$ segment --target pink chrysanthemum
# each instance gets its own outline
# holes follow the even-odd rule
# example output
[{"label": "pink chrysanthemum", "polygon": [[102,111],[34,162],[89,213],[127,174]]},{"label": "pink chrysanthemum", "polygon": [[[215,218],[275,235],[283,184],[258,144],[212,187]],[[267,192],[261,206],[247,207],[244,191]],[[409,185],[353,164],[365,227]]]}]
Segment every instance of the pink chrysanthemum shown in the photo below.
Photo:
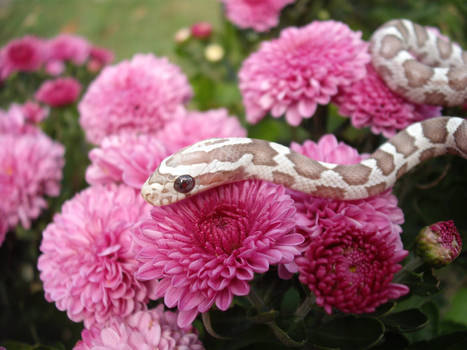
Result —
[{"label": "pink chrysanthemum", "polygon": [[402,129],[415,122],[441,115],[441,107],[419,104],[415,104],[390,90],[374,69],[371,64],[368,63],[366,76],[348,86],[342,87],[339,93],[333,100],[339,108],[339,113],[344,116],[349,116],[353,125],[358,128],[370,126],[373,133],[377,134],[381,133],[386,137],[392,137],[397,131]]},{"label": "pink chrysanthemum", "polygon": [[133,249],[132,231],[139,221],[149,217],[150,207],[134,189],[127,186],[108,185],[110,186],[93,186],[79,193],[63,205],[61,213],[54,216],[54,221],[45,228],[40,249],[42,253],[38,261],[38,268],[41,272],[40,277],[43,282],[46,300],[55,303],[59,310],[66,310],[69,318],[75,322],[84,321],[85,326],[89,327],[96,323],[104,323],[113,317],[125,317],[145,307],[151,290],[151,283],[139,281],[133,278],[138,266]]},{"label": "pink chrysanthemum", "polygon": [[246,137],[246,130],[242,127],[237,118],[229,115],[227,109],[216,109],[203,112],[195,111],[190,111],[185,114],[181,114],[162,129],[157,135],[160,140],[165,144],[172,153],[186,146],[205,139],[217,137],[219,138],[230,137]]},{"label": "pink chrysanthemum", "polygon": [[47,44],[47,57],[48,61],[71,61],[77,65],[81,65],[88,59],[91,50],[91,46],[88,41],[84,38],[79,36],[67,34],[60,34],[54,38],[50,39]]},{"label": "pink chrysanthemum", "polygon": [[97,325],[88,330],[86,328],[82,333],[82,340],[76,344],[73,350],[123,350],[140,350],[144,349],[167,350],[203,350],[204,348],[193,328],[189,327],[183,329],[177,326],[176,321],[176,314],[169,311],[164,312],[163,306],[159,305],[157,308],[145,311],[138,311],[123,321],[114,320],[108,326]]},{"label": "pink chrysanthemum", "polygon": [[100,47],[94,46],[91,48],[90,55],[90,59],[87,66],[90,71],[95,72],[99,71],[102,67],[111,63],[114,59],[114,53],[111,51],[107,49]]},{"label": "pink chrysanthemum", "polygon": [[247,120],[251,123],[256,123],[268,113],[277,118],[285,114],[288,123],[295,126],[299,124],[303,118],[310,118],[314,113],[318,104],[328,104],[331,97],[337,93],[339,87],[349,85],[354,81],[362,78],[366,73],[365,65],[371,60],[367,50],[368,44],[360,39],[361,33],[350,30],[348,26],[342,23],[334,21],[315,21],[310,24],[301,28],[290,27],[281,32],[280,38],[262,43],[259,50],[244,61],[239,73],[239,86],[242,94],[245,107]]},{"label": "pink chrysanthemum", "polygon": [[29,123],[32,121],[29,117],[28,113],[30,113],[29,107],[27,107],[17,104],[11,104],[8,110],[4,110],[0,109],[0,135],[3,134],[19,135],[28,134],[38,134],[40,131],[35,124]]},{"label": "pink chrysanthemum", "polygon": [[33,71],[40,68],[44,61],[44,45],[43,41],[33,36],[26,36],[22,38],[10,41],[3,50],[2,59],[3,70],[8,72],[15,71]]},{"label": "pink chrysanthemum", "polygon": [[43,83],[39,88],[34,97],[39,101],[49,105],[53,107],[61,107],[75,102],[78,98],[81,91],[81,84],[75,79],[71,77],[64,78],[59,78],[52,80],[48,80]]},{"label": "pink chrysanthemum", "polygon": [[182,73],[178,67],[172,64],[165,58],[158,58],[151,54],[144,55],[140,54],[134,56],[131,61],[125,61],[113,66],[106,67],[91,84],[79,105],[80,117],[80,123],[86,133],[87,140],[98,145],[105,136],[125,131],[134,131],[146,133],[159,131],[168,121],[183,110],[183,105],[191,98],[192,92],[187,79]]},{"label": "pink chrysanthemum", "polygon": [[237,26],[242,29],[251,28],[259,32],[263,32],[278,25],[280,13],[284,7],[294,2],[296,0],[220,0],[225,4],[226,12],[226,17]]},{"label": "pink chrysanthemum", "polygon": [[169,153],[163,145],[158,141],[154,135],[127,133],[109,136],[104,139],[99,147],[92,150],[89,154],[91,163],[86,172],[86,180],[90,185],[113,183],[124,183],[136,189],[140,189],[149,176],[151,175],[160,163]]},{"label": "pink chrysanthemum", "polygon": [[14,226],[20,221],[25,228],[30,228],[30,220],[38,217],[41,210],[47,207],[47,203],[43,196],[58,196],[62,174],[62,168],[64,164],[64,149],[62,145],[52,141],[46,134],[39,133],[18,135],[12,134],[0,134],[0,186],[6,195],[0,200],[0,207],[6,215],[10,226]]},{"label": "pink chrysanthemum", "polygon": [[143,223],[140,230],[136,231],[136,236],[142,247],[137,257],[142,264],[135,276],[144,280],[158,280],[155,290],[155,297],[164,297],[165,304],[169,307],[177,306],[180,311],[178,318],[178,325],[184,327],[190,324],[199,312],[205,312],[215,303],[220,310],[227,310],[235,295],[247,295],[249,291],[248,281],[252,280],[255,273],[265,273],[270,265],[290,263],[299,252],[296,246],[303,242],[303,237],[295,232],[295,210],[293,202],[282,187],[259,181],[246,181],[218,187],[170,206],[156,207],[151,211],[152,219]]}]

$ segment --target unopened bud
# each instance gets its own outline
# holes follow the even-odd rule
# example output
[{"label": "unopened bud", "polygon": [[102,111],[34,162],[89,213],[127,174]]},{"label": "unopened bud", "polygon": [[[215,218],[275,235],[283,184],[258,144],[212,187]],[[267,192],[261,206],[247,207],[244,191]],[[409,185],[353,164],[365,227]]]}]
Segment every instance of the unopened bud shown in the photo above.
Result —
[{"label": "unopened bud", "polygon": [[174,39],[177,44],[182,44],[189,40],[191,36],[191,32],[189,28],[180,28],[175,34]]},{"label": "unopened bud", "polygon": [[196,38],[200,39],[204,39],[209,38],[212,32],[212,27],[210,23],[206,22],[199,22],[191,26],[191,35]]},{"label": "unopened bud", "polygon": [[205,49],[204,53],[207,60],[211,62],[217,62],[221,60],[224,56],[224,49],[218,44],[209,44]]}]

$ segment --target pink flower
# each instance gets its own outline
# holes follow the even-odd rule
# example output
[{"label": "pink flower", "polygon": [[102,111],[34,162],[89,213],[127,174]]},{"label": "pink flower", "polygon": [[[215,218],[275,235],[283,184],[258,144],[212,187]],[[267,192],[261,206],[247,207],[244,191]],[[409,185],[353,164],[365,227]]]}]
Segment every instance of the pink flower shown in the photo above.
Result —
[{"label": "pink flower", "polygon": [[196,38],[201,39],[205,39],[211,36],[212,32],[212,26],[210,23],[206,22],[198,22],[191,26],[191,35]]},{"label": "pink flower", "polygon": [[171,153],[175,152],[184,147],[205,139],[217,137],[219,138],[232,137],[246,137],[246,130],[241,125],[236,117],[229,115],[227,109],[215,109],[202,112],[198,111],[189,111],[185,114],[181,114],[176,118],[165,126],[156,136],[167,146]]},{"label": "pink flower", "polygon": [[75,79],[71,77],[64,78],[58,78],[54,80],[48,80],[43,83],[39,88],[34,97],[39,101],[47,104],[53,107],[61,107],[70,104],[74,103],[78,98],[81,91],[81,84]]},{"label": "pink flower", "polygon": [[31,101],[27,101],[24,105],[21,106],[22,110],[27,121],[37,124],[44,120],[48,115],[49,111],[47,108],[44,108],[40,106],[40,105],[36,103]]},{"label": "pink flower", "polygon": [[[4,211],[0,209],[0,247],[1,247],[3,243],[7,233],[8,229],[8,224],[6,216],[6,213],[2,212]],[[2,198],[4,198],[3,196],[7,194],[0,193],[2,194]]]},{"label": "pink flower", "polygon": [[58,76],[62,74],[65,71],[66,67],[64,62],[62,61],[55,60],[51,61],[48,61],[45,66],[45,69],[47,73],[53,76]]},{"label": "pink flower", "polygon": [[19,135],[28,134],[36,134],[40,132],[36,125],[31,124],[28,113],[31,113],[30,107],[26,105],[22,106],[18,104],[11,104],[8,110],[6,111],[0,109],[0,135],[3,134]]},{"label": "pink flower", "polygon": [[243,29],[250,28],[254,29],[255,31],[262,32],[269,30],[269,29],[278,25],[280,13],[283,8],[289,4],[293,3],[296,0],[220,0],[225,4],[226,10],[226,15],[229,20],[237,26]]},{"label": "pink flower", "polygon": [[427,105],[415,104],[390,90],[374,69],[371,64],[367,64],[367,75],[362,79],[355,81],[351,85],[342,87],[339,93],[333,100],[339,108],[339,114],[346,116],[350,116],[352,124],[358,128],[370,126],[373,133],[377,134],[381,133],[386,137],[391,137],[398,131],[418,121],[441,115],[441,107]]},{"label": "pink flower", "polygon": [[20,221],[25,228],[30,228],[30,220],[38,217],[41,210],[47,207],[47,203],[43,196],[58,196],[62,174],[62,168],[64,164],[64,150],[63,146],[53,141],[44,134],[38,132],[34,134],[0,134],[0,180],[0,192],[6,193],[0,202],[0,209],[5,213],[10,226],[14,226]]},{"label": "pink flower", "polygon": [[339,87],[346,86],[359,79],[363,78],[366,73],[365,65],[370,61],[366,43],[360,39],[361,33],[350,30],[348,26],[342,23],[334,21],[315,21],[302,28],[291,27],[282,31],[279,39],[263,42],[259,50],[251,55],[244,61],[239,73],[239,85],[246,110],[246,119],[251,123],[256,123],[269,112],[273,117],[277,118],[285,114],[288,123],[295,126],[299,124],[303,118],[310,118],[314,113],[318,104],[328,104],[332,96],[337,93]]},{"label": "pink flower", "polygon": [[163,145],[158,141],[154,135],[128,133],[109,136],[103,139],[100,147],[93,149],[89,154],[91,163],[86,172],[86,181],[92,185],[98,184],[117,183],[124,183],[139,190],[147,179],[154,171],[160,163],[169,153]]},{"label": "pink flower", "polygon": [[88,68],[91,72],[95,72],[99,71],[102,67],[109,64],[114,60],[114,56],[113,52],[104,48],[94,46],[91,48],[90,55],[90,59],[87,66]]},{"label": "pink flower", "polygon": [[259,181],[248,181],[221,186],[169,206],[154,207],[152,211],[152,220],[148,220],[135,232],[138,242],[142,247],[138,255],[141,264],[136,277],[145,280],[158,280],[155,290],[155,298],[164,297],[165,304],[169,307],[177,306],[180,311],[177,322],[180,327],[185,327],[193,321],[199,312],[206,312],[215,303],[220,310],[227,310],[234,296],[248,295],[249,291],[248,281],[252,280],[255,273],[265,273],[270,265],[290,263],[299,252],[296,246],[303,242],[303,237],[295,232],[295,209],[292,201],[283,187]]},{"label": "pink flower", "polygon": [[43,41],[33,36],[26,36],[19,39],[16,39],[9,42],[4,49],[2,56],[3,56],[2,61],[3,68],[9,72],[14,71],[34,71],[40,68],[44,61],[44,45]]},{"label": "pink flower", "polygon": [[89,330],[85,329],[82,333],[82,340],[76,344],[73,350],[95,350],[99,349],[114,350],[137,350],[146,349],[175,350],[179,349],[194,350],[203,350],[204,348],[193,328],[189,327],[183,329],[177,326],[176,321],[176,314],[169,311],[164,312],[162,304],[154,309],[145,311],[138,311],[123,321],[117,320],[113,320],[108,326],[96,325]]},{"label": "pink flower", "polygon": [[159,131],[168,121],[183,110],[183,105],[191,98],[192,92],[187,79],[181,72],[179,68],[171,63],[165,58],[158,58],[151,54],[144,55],[140,54],[134,56],[131,61],[124,61],[116,65],[104,68],[97,78],[92,82],[79,105],[80,117],[80,123],[86,133],[87,140],[98,145],[105,136],[126,131],[133,131],[147,133]]},{"label": "pink flower", "polygon": [[51,39],[47,42],[48,61],[71,61],[77,65],[81,65],[88,59],[91,50],[91,46],[88,41],[84,38],[79,36],[67,34],[61,34]]},{"label": "pink flower", "polygon": [[55,215],[53,222],[45,228],[40,249],[42,253],[38,261],[38,268],[44,285],[45,297],[50,302],[54,302],[59,310],[67,311],[68,317],[75,322],[84,321],[85,326],[89,327],[96,323],[105,323],[113,317],[124,317],[145,308],[151,289],[151,283],[138,281],[133,277],[138,265],[134,256],[132,234],[139,221],[149,216],[150,207],[134,189],[126,186],[108,185],[110,186],[93,186],[77,194],[63,205],[61,213]]}]

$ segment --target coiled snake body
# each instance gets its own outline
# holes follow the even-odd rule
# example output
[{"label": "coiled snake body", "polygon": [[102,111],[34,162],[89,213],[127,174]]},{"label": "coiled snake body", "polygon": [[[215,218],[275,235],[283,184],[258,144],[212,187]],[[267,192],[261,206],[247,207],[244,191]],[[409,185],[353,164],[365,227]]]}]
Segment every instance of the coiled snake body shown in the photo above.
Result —
[{"label": "coiled snake body", "polygon": [[[207,139],[185,148],[165,159],[142,187],[142,195],[150,203],[157,206],[170,204],[187,197],[223,184],[249,179],[260,179],[283,185],[289,188],[321,197],[347,200],[366,198],[380,193],[394,185],[397,179],[411,169],[427,159],[448,153],[467,158],[467,120],[455,117],[439,117],[410,125],[381,146],[368,158],[355,165],[340,165],[316,161],[299,154],[284,146],[273,142],[247,138]],[[467,102],[467,53],[462,51],[458,45],[442,39],[432,32],[407,20],[396,20],[387,23],[374,33],[371,41],[372,63],[390,87],[413,102],[443,105],[457,105]]]}]

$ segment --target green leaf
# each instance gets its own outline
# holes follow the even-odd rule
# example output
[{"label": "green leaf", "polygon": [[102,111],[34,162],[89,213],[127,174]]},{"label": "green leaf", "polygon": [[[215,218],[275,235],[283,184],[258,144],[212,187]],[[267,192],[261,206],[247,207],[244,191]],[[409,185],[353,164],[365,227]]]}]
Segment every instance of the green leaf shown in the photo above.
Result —
[{"label": "green leaf", "polygon": [[460,324],[467,325],[467,288],[464,287],[459,289],[452,300],[450,307],[445,315],[444,319]]},{"label": "green leaf", "polygon": [[411,309],[396,313],[385,316],[382,320],[386,325],[399,330],[403,332],[412,332],[420,329],[427,325],[428,321],[427,317],[424,313],[417,309]]},{"label": "green leaf", "polygon": [[375,347],[370,348],[373,350],[386,350],[405,349],[409,344],[409,342],[407,338],[403,335],[399,333],[390,332],[386,332],[382,341]]},{"label": "green leaf", "polygon": [[369,348],[382,340],[385,328],[381,322],[375,319],[369,318],[360,318],[353,316],[349,316],[343,318],[335,319],[322,325],[318,328],[310,330],[310,341],[316,346],[322,349],[359,350]]},{"label": "green leaf", "polygon": [[298,307],[300,303],[300,295],[296,288],[292,287],[287,290],[287,291],[284,295],[284,296],[281,303],[281,313],[286,314],[292,314]]}]

